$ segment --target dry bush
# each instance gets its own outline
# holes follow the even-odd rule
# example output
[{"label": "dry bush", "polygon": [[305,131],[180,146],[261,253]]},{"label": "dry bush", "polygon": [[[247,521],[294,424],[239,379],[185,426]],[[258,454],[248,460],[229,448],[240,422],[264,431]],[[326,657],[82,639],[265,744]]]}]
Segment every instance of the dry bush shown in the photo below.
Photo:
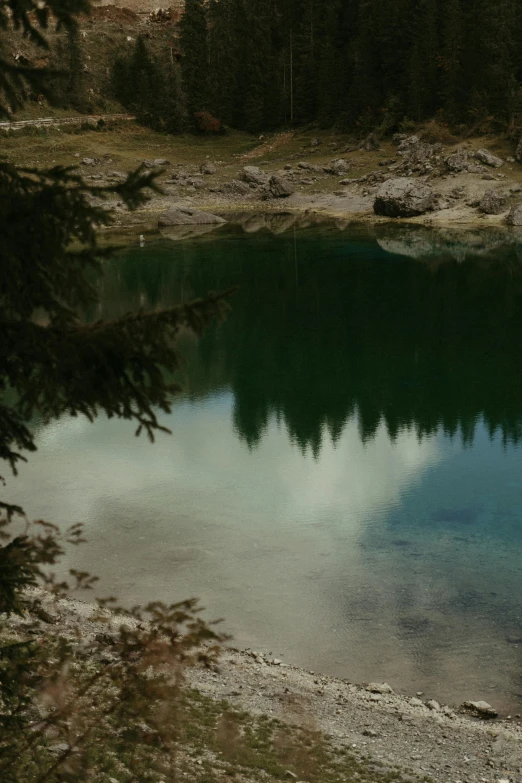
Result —
[{"label": "dry bush", "polygon": [[420,131],[421,138],[429,143],[453,144],[458,142],[458,137],[452,133],[448,125],[443,121],[436,119],[432,119],[423,125]]},{"label": "dry bush", "polygon": [[206,111],[203,111],[194,113],[195,128],[202,133],[209,133],[214,134],[221,133],[223,129],[221,121]]}]

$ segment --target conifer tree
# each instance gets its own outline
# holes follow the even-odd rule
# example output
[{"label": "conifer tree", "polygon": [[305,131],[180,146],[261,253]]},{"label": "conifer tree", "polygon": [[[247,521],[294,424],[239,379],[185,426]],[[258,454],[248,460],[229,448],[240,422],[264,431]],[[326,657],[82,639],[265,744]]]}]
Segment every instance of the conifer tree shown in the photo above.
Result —
[{"label": "conifer tree", "polygon": [[[0,160],[0,232],[2,236],[0,274],[0,455],[16,473],[18,461],[26,459],[24,452],[35,450],[34,435],[28,423],[37,412],[45,421],[66,414],[94,419],[100,412],[135,421],[138,433],[144,431],[152,438],[160,427],[157,410],[168,411],[175,388],[165,376],[179,365],[175,338],[184,324],[198,332],[226,310],[225,297],[217,295],[152,314],[140,312],[109,323],[99,322],[86,326],[81,323],[81,312],[98,298],[93,278],[102,273],[102,259],[109,251],[97,247],[97,226],[111,224],[111,213],[91,202],[114,194],[132,210],[146,199],[143,189],[156,189],[154,174],[137,169],[123,183],[113,187],[89,187],[74,168],[54,167],[50,169],[18,168]],[[23,537],[0,547],[0,613],[23,587],[34,582],[34,570],[29,566],[34,553]],[[46,86],[47,71],[16,67],[0,59],[0,82],[4,116],[21,103],[15,88]],[[36,40],[46,45],[29,12],[41,23],[48,19],[36,6],[11,0],[12,18]],[[50,7],[57,18],[74,32],[74,12],[87,9],[82,0],[50,0]],[[22,509],[3,501],[0,505],[0,542],[5,536],[2,526]],[[140,48],[136,61],[141,62],[143,53]],[[43,314],[41,319],[33,319],[36,312]]]},{"label": "conifer tree", "polygon": [[182,63],[182,70],[183,88],[187,97],[187,106],[190,118],[197,112],[208,110],[209,90],[209,73],[207,17],[206,5],[204,0],[186,0],[185,8],[181,23],[181,36],[180,41],[183,54]]},{"label": "conifer tree", "polygon": [[68,104],[81,112],[85,112],[88,110],[85,80],[84,64],[81,50],[79,33],[77,29],[71,28],[68,32],[68,60],[67,98]]}]

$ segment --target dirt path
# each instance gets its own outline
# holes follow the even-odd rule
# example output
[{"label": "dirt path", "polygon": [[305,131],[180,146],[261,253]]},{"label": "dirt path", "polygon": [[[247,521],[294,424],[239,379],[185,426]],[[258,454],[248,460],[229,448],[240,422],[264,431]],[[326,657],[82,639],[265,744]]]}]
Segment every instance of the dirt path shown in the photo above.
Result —
[{"label": "dirt path", "polygon": [[277,148],[283,146],[293,138],[295,132],[291,131],[278,134],[269,141],[265,142],[252,150],[240,156],[240,160],[250,160],[264,157],[265,155],[270,153]]},{"label": "dirt path", "polygon": [[17,130],[25,127],[36,126],[57,126],[67,124],[80,124],[92,122],[116,120],[130,121],[136,119],[134,115],[122,114],[98,114],[94,115],[81,115],[76,117],[62,118],[39,118],[32,120],[15,121],[13,122],[8,121],[0,122],[0,128],[4,129]]}]

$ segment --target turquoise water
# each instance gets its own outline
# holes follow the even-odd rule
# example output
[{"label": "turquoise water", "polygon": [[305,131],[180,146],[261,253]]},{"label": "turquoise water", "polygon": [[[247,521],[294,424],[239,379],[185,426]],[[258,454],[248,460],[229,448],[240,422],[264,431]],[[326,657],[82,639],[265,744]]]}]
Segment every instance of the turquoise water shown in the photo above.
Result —
[{"label": "turquoise water", "polygon": [[435,233],[424,228],[394,231],[333,226],[256,225],[251,222],[180,241],[159,238],[125,249],[107,266],[99,308],[87,317],[114,316],[142,306],[153,309],[238,283],[229,320],[211,329],[201,341],[186,333],[181,341],[186,362],[180,375],[185,390],[162,420],[173,432],[150,444],[125,422],[62,420],[38,429],[38,452],[9,485],[9,499],[22,500],[28,513],[62,523],[85,522],[89,543],[74,552],[70,563],[101,575],[100,594],[115,593],[129,603],[200,596],[209,617],[222,617],[236,644],[273,653],[284,660],[355,681],[386,680],[399,691],[418,691],[450,703],[481,697],[510,713],[522,711],[522,472],[522,264],[516,235]]}]

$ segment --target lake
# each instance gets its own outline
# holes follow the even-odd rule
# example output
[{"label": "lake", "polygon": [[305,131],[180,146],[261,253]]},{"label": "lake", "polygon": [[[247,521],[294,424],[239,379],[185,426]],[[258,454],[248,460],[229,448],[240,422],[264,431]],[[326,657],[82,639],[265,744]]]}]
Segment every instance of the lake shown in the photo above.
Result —
[{"label": "lake", "polygon": [[66,419],[43,426],[36,422],[38,451],[8,485],[9,501],[21,501],[29,514],[63,524],[85,522],[89,543],[72,552],[68,564],[99,574],[101,595],[116,594],[127,604],[200,596],[208,618],[222,617],[237,646],[271,652],[284,661],[358,682],[387,680],[397,691],[425,694],[451,704],[479,697],[510,713],[522,712],[522,242],[504,232],[435,232],[423,227],[391,229],[295,222],[291,216],[251,217],[198,237],[153,238],[142,247],[132,243],[108,263],[99,306],[87,318],[112,317],[142,307],[154,309],[239,284],[230,316],[199,340],[186,332],[180,340],[185,363],[179,377],[185,389],[161,421],[173,431],[151,444],[124,421]]}]

